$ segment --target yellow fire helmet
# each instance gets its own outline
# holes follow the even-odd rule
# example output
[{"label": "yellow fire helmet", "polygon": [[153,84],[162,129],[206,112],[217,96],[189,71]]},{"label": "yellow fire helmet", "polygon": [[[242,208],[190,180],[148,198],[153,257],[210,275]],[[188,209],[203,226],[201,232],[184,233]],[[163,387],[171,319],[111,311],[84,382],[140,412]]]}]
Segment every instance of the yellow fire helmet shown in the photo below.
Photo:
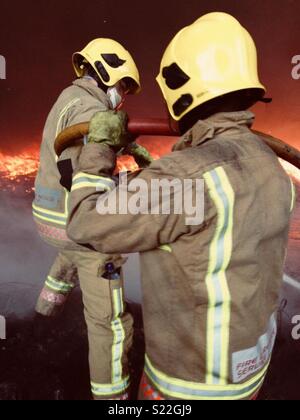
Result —
[{"label": "yellow fire helmet", "polygon": [[259,81],[257,65],[257,52],[255,44],[251,36],[234,17],[225,13],[216,12],[205,15],[189,26],[181,30],[171,42],[163,55],[160,72],[157,79],[171,115],[177,121],[181,120],[185,115],[197,107],[213,99],[229,93],[247,89],[260,89],[262,98],[267,90]]},{"label": "yellow fire helmet", "polygon": [[92,41],[81,51],[73,54],[73,65],[77,76],[81,78],[84,74],[84,63],[87,62],[91,65],[99,77],[103,84],[109,87],[113,86],[120,81],[125,79],[130,90],[130,93],[134,94],[139,92],[141,88],[139,72],[135,63],[130,53],[119,43],[111,39],[105,38],[100,38]]}]

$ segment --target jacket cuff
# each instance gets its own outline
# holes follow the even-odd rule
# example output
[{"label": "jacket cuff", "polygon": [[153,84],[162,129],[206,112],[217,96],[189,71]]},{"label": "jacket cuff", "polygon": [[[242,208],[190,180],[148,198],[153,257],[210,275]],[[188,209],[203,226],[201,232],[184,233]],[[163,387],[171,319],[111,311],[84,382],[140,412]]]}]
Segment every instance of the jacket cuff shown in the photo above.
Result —
[{"label": "jacket cuff", "polygon": [[87,173],[93,175],[100,175],[106,174],[110,176],[113,175],[116,165],[117,160],[115,152],[107,145],[103,144],[89,144],[83,147],[79,161],[79,167],[77,172],[82,172]]}]

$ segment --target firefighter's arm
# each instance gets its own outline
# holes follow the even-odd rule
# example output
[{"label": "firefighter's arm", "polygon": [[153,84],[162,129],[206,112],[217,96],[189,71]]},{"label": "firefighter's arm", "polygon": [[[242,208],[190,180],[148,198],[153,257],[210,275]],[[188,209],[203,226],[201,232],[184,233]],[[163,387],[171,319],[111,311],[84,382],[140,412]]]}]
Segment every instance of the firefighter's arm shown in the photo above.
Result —
[{"label": "firefighter's arm", "polygon": [[[151,181],[165,179],[172,181],[172,163],[162,160],[153,163],[151,167],[139,173],[134,179],[130,179],[131,188],[124,185],[116,186],[112,176],[116,163],[115,154],[112,148],[104,144],[89,144],[83,148],[79,163],[79,168],[73,179],[73,184],[70,199],[70,215],[68,225],[68,236],[77,243],[89,246],[103,253],[124,253],[141,252],[157,248],[162,245],[173,243],[180,236],[190,232],[190,228],[186,225],[184,215],[166,214],[153,214],[151,198]],[[137,192],[132,190],[145,187],[147,193],[143,195],[145,201],[142,205],[144,214],[135,214],[137,196]]]},{"label": "firefighter's arm", "polygon": [[[77,102],[75,101],[73,106],[72,106],[62,122],[62,126],[64,129],[78,124],[90,121],[93,117],[93,116],[99,112],[104,112],[108,111],[107,106],[92,96],[87,96],[82,98]],[[73,171],[78,165],[79,154],[78,151],[78,147],[82,147],[82,142],[72,147],[70,147],[63,152],[58,161],[58,167],[61,177],[60,184],[70,192],[72,181]]]}]

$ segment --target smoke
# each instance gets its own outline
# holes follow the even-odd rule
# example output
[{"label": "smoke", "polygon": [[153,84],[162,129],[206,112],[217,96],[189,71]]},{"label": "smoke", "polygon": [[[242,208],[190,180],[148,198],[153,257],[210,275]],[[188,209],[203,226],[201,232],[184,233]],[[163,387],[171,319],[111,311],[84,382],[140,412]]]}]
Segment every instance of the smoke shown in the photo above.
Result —
[{"label": "smoke", "polygon": [[[31,211],[31,196],[21,196],[0,192],[0,236],[1,240],[0,245],[0,264],[1,268],[0,287],[0,315],[18,317],[22,318],[32,314],[34,310],[35,303],[50,268],[58,251],[44,243],[37,233]],[[138,256],[132,255],[124,268],[126,280],[126,295],[129,300],[135,302],[141,302],[140,283],[140,273]]]},{"label": "smoke", "polygon": [[7,317],[11,316],[24,317],[33,311],[35,301],[43,283],[47,271],[56,252],[44,244],[38,236],[35,229],[31,214],[30,203],[31,199],[15,196],[8,193],[0,193],[0,235],[1,239],[0,246],[0,263],[1,267],[0,290],[0,313]]},{"label": "smoke", "polygon": [[[25,192],[26,189],[22,183],[15,192],[0,191],[0,264],[1,268],[0,283],[0,316],[6,317],[6,331],[7,339],[1,343],[0,356],[0,365],[3,366],[0,383],[0,400],[90,400],[87,337],[80,291],[76,288],[62,316],[52,319],[34,318],[34,309],[36,301],[57,251],[44,243],[37,234],[31,212],[32,195]],[[143,338],[140,308],[135,305],[130,305],[130,309],[135,318],[135,350],[132,354],[131,370],[135,391],[139,382],[144,359]],[[138,270],[136,269],[138,262],[131,258],[126,271],[129,280],[127,294],[130,300],[140,302]]]}]

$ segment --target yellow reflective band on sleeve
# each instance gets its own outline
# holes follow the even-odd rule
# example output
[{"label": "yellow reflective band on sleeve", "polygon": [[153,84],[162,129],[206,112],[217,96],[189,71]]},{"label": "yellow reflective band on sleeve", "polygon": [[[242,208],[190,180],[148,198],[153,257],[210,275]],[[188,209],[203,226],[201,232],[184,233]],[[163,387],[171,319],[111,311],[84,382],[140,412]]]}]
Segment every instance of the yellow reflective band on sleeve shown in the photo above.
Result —
[{"label": "yellow reflective band on sleeve", "polygon": [[292,194],[292,198],[290,212],[294,212],[293,211],[295,207],[296,199],[296,190],[293,180],[290,178]]},{"label": "yellow reflective band on sleeve", "polygon": [[163,245],[159,247],[159,249],[169,253],[172,253],[172,249],[171,246],[167,245]]},{"label": "yellow reflective band on sleeve", "polygon": [[229,342],[231,311],[231,298],[226,275],[226,271],[231,260],[233,243],[233,219],[235,199],[235,195],[232,187],[224,169],[220,167],[203,175],[208,187],[210,196],[217,209],[218,217],[216,231],[212,242],[210,246],[210,254],[208,271],[206,277],[206,284],[208,292],[209,302],[207,321],[207,369],[206,380],[207,384],[213,384],[226,385],[229,377]]},{"label": "yellow reflective band on sleeve", "polygon": [[67,283],[60,280],[58,280],[50,276],[48,276],[46,283],[45,283],[47,287],[57,292],[66,293],[68,293],[72,291],[75,286],[73,283]]},{"label": "yellow reflective band on sleeve", "polygon": [[76,98],[72,100],[62,109],[62,110],[60,113],[56,129],[56,137],[57,137],[59,133],[61,128],[61,124],[64,117],[67,113],[76,103],[80,102],[80,98]]},{"label": "yellow reflective band on sleeve", "polygon": [[130,384],[130,378],[128,377],[123,380],[119,382],[112,384],[99,384],[92,382],[91,381],[91,385],[92,393],[96,396],[102,397],[115,395],[123,393],[127,390]]},{"label": "yellow reflective band on sleeve", "polygon": [[123,368],[122,362],[124,349],[124,343],[126,336],[123,326],[122,322],[121,317],[124,311],[123,300],[123,292],[122,288],[113,290],[113,304],[114,316],[113,320],[111,324],[112,329],[114,338],[113,337],[112,356],[112,384],[117,383],[122,380]]},{"label": "yellow reflective band on sleeve", "polygon": [[[76,103],[80,102],[80,98],[75,98],[66,105],[62,110],[59,115],[59,116],[56,128],[55,138],[57,137],[62,130],[61,124],[63,119],[67,113]],[[54,152],[56,162],[58,162],[59,158],[55,153],[54,146],[53,148],[53,154]]]},{"label": "yellow reflective band on sleeve", "polygon": [[97,183],[91,182],[82,182],[75,185],[74,184],[71,191],[73,192],[80,189],[87,188],[93,188],[100,192],[100,191],[109,192],[113,190],[106,185],[99,181]]},{"label": "yellow reflective band on sleeve", "polygon": [[62,212],[57,212],[49,210],[45,208],[42,208],[33,203],[32,207],[33,209],[33,215],[38,219],[55,224],[59,225],[66,226],[68,217],[68,205],[69,195],[68,191],[65,190],[65,210],[62,214]]},{"label": "yellow reflective band on sleeve", "polygon": [[270,362],[268,362],[261,372],[250,380],[242,384],[224,385],[211,385],[186,381],[167,376],[167,375],[155,368],[146,354],[145,372],[150,380],[160,392],[166,396],[184,400],[237,400],[246,399],[255,395],[263,384]]},{"label": "yellow reflective band on sleeve", "polygon": [[111,180],[111,178],[107,177],[98,176],[89,174],[82,172],[81,172],[77,174],[73,177],[73,182],[74,182],[83,177],[88,179],[91,180],[103,180],[108,181],[114,184],[114,181]]},{"label": "yellow reflective band on sleeve", "polygon": [[73,178],[72,191],[72,192],[83,188],[94,188],[98,191],[108,192],[112,191],[115,187],[116,185],[114,181],[110,178],[109,178],[98,176],[91,175],[83,173],[79,173]]}]

